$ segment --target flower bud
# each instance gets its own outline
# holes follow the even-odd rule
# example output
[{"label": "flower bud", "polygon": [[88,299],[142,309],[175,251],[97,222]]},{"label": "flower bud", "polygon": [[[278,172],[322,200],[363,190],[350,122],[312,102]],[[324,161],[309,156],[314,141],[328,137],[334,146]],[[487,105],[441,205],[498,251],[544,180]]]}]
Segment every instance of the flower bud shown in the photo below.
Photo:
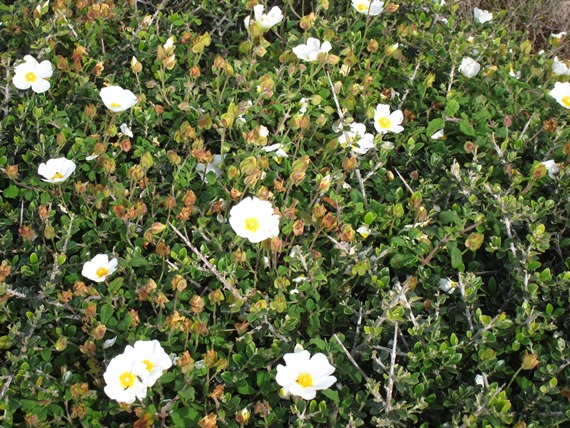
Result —
[{"label": "flower bud", "polygon": [[236,419],[237,423],[241,426],[243,426],[247,425],[251,415],[251,413],[247,407],[245,408],[244,408],[240,411],[236,413]]},{"label": "flower bud", "polygon": [[142,65],[138,60],[137,58],[133,56],[131,60],[131,67],[132,71],[136,74],[140,73],[142,70]]}]

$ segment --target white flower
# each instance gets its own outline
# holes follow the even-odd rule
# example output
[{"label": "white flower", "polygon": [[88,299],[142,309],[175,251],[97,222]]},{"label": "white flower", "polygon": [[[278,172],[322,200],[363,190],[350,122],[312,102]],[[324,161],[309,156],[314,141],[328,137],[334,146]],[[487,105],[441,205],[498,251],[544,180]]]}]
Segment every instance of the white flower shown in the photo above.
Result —
[{"label": "white flower", "polygon": [[299,115],[302,116],[306,113],[310,99],[308,98],[301,98],[301,99],[298,103],[298,104],[300,107],[299,111]]},{"label": "white flower", "polygon": [[116,112],[121,112],[130,108],[136,104],[138,100],[136,96],[129,90],[124,89],[119,86],[108,86],[100,90],[100,96],[103,102],[111,111]]},{"label": "white flower", "polygon": [[116,341],[118,336],[116,336],[110,339],[105,340],[103,344],[103,349],[106,349],[113,346],[114,345]]},{"label": "white flower", "polygon": [[277,364],[277,370],[276,381],[284,389],[284,394],[289,393],[295,396],[299,396],[306,400],[312,400],[316,395],[316,391],[328,388],[337,381],[336,377],[330,376],[335,370],[324,354],[318,353],[311,357],[309,351],[303,350],[298,352],[284,354],[284,358],[286,365]]},{"label": "white flower", "polygon": [[383,141],[380,146],[381,149],[387,151],[392,150],[394,147],[394,143],[389,141]]},{"label": "white flower", "polygon": [[268,138],[269,132],[268,128],[263,125],[260,125],[259,128],[258,133],[260,137]]},{"label": "white flower", "polygon": [[570,70],[566,62],[560,61],[559,62],[558,57],[554,57],[554,59],[552,65],[552,70],[554,74],[559,75],[570,75]]},{"label": "white flower", "polygon": [[377,132],[383,135],[389,132],[400,133],[405,129],[400,125],[403,121],[403,114],[401,110],[397,110],[391,113],[390,112],[390,107],[385,104],[378,104],[375,110],[374,115],[374,125]]},{"label": "white flower", "polygon": [[364,238],[366,239],[371,233],[371,231],[368,226],[364,225],[362,225],[355,231],[357,232]]},{"label": "white flower", "polygon": [[519,79],[521,75],[521,73],[522,72],[518,71],[515,72],[511,64],[510,68],[509,75],[514,78]]},{"label": "white flower", "polygon": [[237,235],[243,238],[247,238],[251,243],[257,243],[269,238],[277,236],[279,232],[279,216],[274,213],[274,210],[270,202],[261,200],[256,197],[247,197],[231,209],[229,221],[232,228]]},{"label": "white flower", "polygon": [[430,138],[433,139],[441,139],[444,135],[444,129],[441,129],[433,134]]},{"label": "white flower", "polygon": [[163,49],[166,51],[174,47],[174,37],[172,36],[170,36],[167,40],[165,44],[163,45]]},{"label": "white flower", "polygon": [[196,170],[204,182],[208,183],[206,175],[210,172],[214,172],[217,179],[222,175],[222,171],[219,169],[218,165],[220,165],[222,161],[222,156],[216,153],[213,157],[212,162],[205,165],[202,163],[198,163],[196,166]]},{"label": "white flower", "polygon": [[564,32],[556,33],[557,34],[552,33],[551,36],[552,37],[556,39],[560,39],[567,35],[567,32],[563,31]]},{"label": "white flower", "polygon": [[56,158],[48,160],[46,163],[41,163],[38,168],[38,174],[44,177],[42,180],[46,182],[53,183],[59,183],[64,181],[75,171],[76,167],[74,162],[65,158]]},{"label": "white flower", "polygon": [[320,40],[315,38],[308,38],[306,44],[302,44],[295,47],[293,51],[299,59],[306,61],[316,61],[319,53],[328,53],[332,48],[330,42],[326,41],[321,44]]},{"label": "white flower", "polygon": [[[259,4],[253,7],[254,13],[254,20],[265,30],[269,29],[283,20],[283,15],[281,9],[277,6],[275,6],[266,14],[263,13],[264,9],[264,5]],[[250,16],[247,16],[244,20],[245,27],[248,29],[250,25]]]},{"label": "white flower", "polygon": [[140,401],[146,397],[147,389],[145,380],[142,376],[145,371],[144,365],[137,356],[133,347],[127,346],[124,353],[113,358],[110,362],[104,374],[104,379],[106,383],[104,390],[109,397],[123,403],[129,404],[134,402],[137,397]]},{"label": "white flower", "polygon": [[540,163],[545,166],[551,179],[555,179],[555,174],[558,173],[559,169],[557,165],[554,160],[548,160]]},{"label": "white flower", "polygon": [[458,69],[466,78],[471,78],[477,75],[480,70],[480,64],[476,62],[473,58],[469,57],[464,57]]},{"label": "white flower", "polygon": [[374,138],[372,134],[366,132],[366,128],[364,124],[358,123],[352,123],[350,126],[350,130],[344,131],[338,138],[339,143],[343,148],[350,147],[354,153],[364,155],[371,149],[375,147],[374,142]]},{"label": "white flower", "polygon": [[120,125],[120,129],[123,134],[131,138],[133,138],[133,134],[131,130],[126,123],[124,123]]},{"label": "white flower", "polygon": [[480,386],[483,387],[484,387],[484,379],[483,375],[479,375],[479,374],[475,376],[475,384]]},{"label": "white flower", "polygon": [[272,145],[263,147],[260,149],[262,150],[269,153],[273,153],[274,157],[278,158],[289,157],[283,148],[283,144],[281,143],[277,143]]},{"label": "white flower", "polygon": [[441,278],[439,282],[439,288],[443,291],[449,294],[452,294],[455,290],[457,283],[453,281],[452,281],[448,278]]},{"label": "white flower", "polygon": [[105,254],[98,254],[89,261],[83,265],[82,274],[83,276],[96,282],[102,282],[106,280],[108,276],[115,272],[119,261],[115,258],[111,259]]},{"label": "white flower", "polygon": [[480,9],[476,7],[473,10],[475,20],[480,23],[484,23],[489,21],[493,19],[493,15],[490,11]]},{"label": "white flower", "polygon": [[153,386],[158,379],[162,376],[163,372],[172,366],[172,361],[168,355],[157,340],[152,340],[148,341],[135,341],[134,348],[137,360],[141,363],[144,368],[144,376],[140,376],[143,378],[145,385],[149,387]]},{"label": "white flower", "polygon": [[374,16],[376,16],[383,12],[384,8],[384,2],[377,0],[352,0],[352,5],[354,9],[363,14]]},{"label": "white flower", "polygon": [[570,82],[560,83],[562,82],[556,82],[553,89],[550,91],[550,95],[560,104],[565,108],[570,109]]},{"label": "white flower", "polygon": [[24,58],[24,62],[15,67],[15,74],[12,80],[13,84],[19,89],[24,90],[31,87],[34,92],[38,93],[42,93],[46,91],[50,88],[50,82],[46,79],[52,76],[53,70],[51,62],[47,60],[45,60],[39,63],[30,55],[26,55]]}]

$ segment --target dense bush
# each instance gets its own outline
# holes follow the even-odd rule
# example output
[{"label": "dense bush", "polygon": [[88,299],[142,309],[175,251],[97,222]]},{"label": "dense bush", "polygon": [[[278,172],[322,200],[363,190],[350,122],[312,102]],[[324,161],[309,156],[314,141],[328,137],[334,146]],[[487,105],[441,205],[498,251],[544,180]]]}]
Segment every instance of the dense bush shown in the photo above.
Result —
[{"label": "dense bush", "polygon": [[[3,426],[67,426],[104,427],[373,426],[558,426],[570,421],[570,338],[569,187],[570,110],[550,94],[556,82],[568,82],[568,75],[552,73],[553,58],[567,38],[551,38],[549,48],[540,53],[520,34],[492,21],[457,20],[457,5],[423,0],[408,0],[386,5],[379,17],[360,14],[347,1],[279,2],[285,19],[268,31],[253,21],[247,31],[242,20],[252,14],[253,1],[211,0],[170,3],[56,0],[43,4],[22,0],[0,6],[0,63],[2,100],[0,114],[0,349],[0,417]],[[104,374],[111,360],[136,342],[158,340],[174,363],[138,401],[122,405],[106,395]],[[276,382],[277,366],[300,345],[312,355],[323,353],[335,370],[336,383],[307,400],[297,396],[286,398]],[[267,200],[280,216],[278,235],[257,244],[235,234],[229,211],[247,196]],[[15,68],[28,55],[54,64],[49,91],[18,90]],[[133,91],[139,102],[123,112],[110,112],[98,92],[111,84]],[[51,184],[38,171],[40,164],[63,156],[77,165],[66,180],[61,172]],[[331,49],[310,62],[300,60],[292,50],[311,37],[330,42]],[[378,104],[403,112],[402,133],[386,132]],[[119,259],[116,269],[108,259],[104,272],[87,265],[98,253]],[[474,77],[466,77],[466,56],[481,64]],[[352,137],[357,122],[365,126],[360,142]],[[375,139],[369,151],[359,143]]]}]

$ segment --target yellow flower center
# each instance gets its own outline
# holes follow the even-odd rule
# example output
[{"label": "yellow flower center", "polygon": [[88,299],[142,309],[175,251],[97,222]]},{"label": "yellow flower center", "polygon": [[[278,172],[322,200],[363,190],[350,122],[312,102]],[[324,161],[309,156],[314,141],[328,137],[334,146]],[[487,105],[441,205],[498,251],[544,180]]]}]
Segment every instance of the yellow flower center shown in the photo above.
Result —
[{"label": "yellow flower center", "polygon": [[245,221],[245,226],[246,230],[247,230],[254,233],[258,230],[260,226],[258,221],[257,218],[253,217],[251,218],[247,218]]},{"label": "yellow flower center", "polygon": [[64,175],[58,172],[57,172],[52,176],[51,180],[53,180],[60,179],[64,177]]},{"label": "yellow flower center", "polygon": [[308,373],[300,373],[298,377],[296,382],[304,388],[310,387],[313,386],[313,381],[312,376]]},{"label": "yellow flower center", "polygon": [[391,124],[391,122],[388,118],[384,117],[379,119],[378,118],[378,123],[381,128],[390,128]]},{"label": "yellow flower center", "polygon": [[37,78],[36,74],[33,72],[28,72],[25,76],[26,81],[29,82],[35,82],[35,81]]},{"label": "yellow flower center", "polygon": [[360,3],[357,5],[357,9],[360,11],[364,11],[368,10],[368,5],[364,3]]},{"label": "yellow flower center", "polygon": [[153,370],[154,364],[150,360],[146,359],[147,360],[143,360],[143,362],[146,366],[146,370],[150,372]]},{"label": "yellow flower center", "polygon": [[110,103],[110,106],[114,108],[118,108],[122,106],[121,105],[120,103],[119,103],[114,102]]},{"label": "yellow flower center", "polygon": [[561,99],[562,104],[566,107],[570,107],[570,96],[566,96]]},{"label": "yellow flower center", "polygon": [[128,371],[123,373],[119,376],[119,380],[122,388],[125,390],[134,386],[136,379],[136,377],[132,372]]},{"label": "yellow flower center", "polygon": [[99,278],[106,276],[108,273],[108,269],[107,269],[103,267],[99,267],[95,273]]}]

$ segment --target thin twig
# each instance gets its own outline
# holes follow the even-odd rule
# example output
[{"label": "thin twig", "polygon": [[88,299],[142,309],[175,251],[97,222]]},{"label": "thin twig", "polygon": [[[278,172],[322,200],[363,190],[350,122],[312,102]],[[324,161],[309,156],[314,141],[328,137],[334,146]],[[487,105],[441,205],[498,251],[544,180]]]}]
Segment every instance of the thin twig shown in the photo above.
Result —
[{"label": "thin twig", "polygon": [[363,204],[365,209],[368,210],[368,204],[365,191],[363,178],[362,177],[359,168],[356,168],[355,171],[358,181],[360,189],[362,194],[363,200]]},{"label": "thin twig", "polygon": [[238,300],[244,302],[245,298],[241,296],[237,289],[231,284],[227,280],[209,261],[189,240],[186,236],[181,233],[170,221],[169,225],[173,230],[195,254],[199,257],[202,262],[218,279],[227,290]]},{"label": "thin twig", "polygon": [[362,304],[360,304],[356,328],[355,330],[355,334],[352,349],[354,350],[356,347],[356,343],[358,339],[360,331],[360,327],[361,327],[363,313],[362,312]]},{"label": "thin twig", "polygon": [[411,194],[415,193],[414,192],[413,190],[408,184],[396,168],[394,168],[394,169],[399,177],[406,187]]},{"label": "thin twig", "polygon": [[271,333],[281,341],[287,343],[291,341],[283,335],[278,332],[277,331],[273,325],[268,320],[266,315],[265,314],[263,322],[268,328]]},{"label": "thin twig", "polygon": [[385,412],[390,414],[394,382],[394,372],[396,357],[397,348],[398,332],[398,322],[395,323],[394,332],[393,344],[392,348],[389,374],[388,383],[386,387],[386,397]]},{"label": "thin twig", "polygon": [[474,333],[474,328],[471,315],[470,312],[469,306],[466,301],[465,298],[466,298],[465,291],[465,285],[464,285],[460,275],[458,279],[459,288],[460,288],[461,295],[465,304],[465,310],[467,319],[469,326],[470,331]]},{"label": "thin twig", "polygon": [[343,344],[335,333],[333,336],[341,347],[345,353],[346,356],[349,360],[354,366],[361,374],[367,382],[369,378],[356,362],[350,353]]},{"label": "thin twig", "polygon": [[[71,236],[72,226],[75,216],[72,214],[69,215],[70,219],[69,224],[66,234],[65,240],[63,245],[61,254],[65,254],[67,250],[68,243]],[[54,264],[51,273],[50,277],[50,281],[54,282],[56,276],[59,271],[58,254],[56,250],[53,255],[54,259]]]},{"label": "thin twig", "polygon": [[[493,393],[491,397],[489,397],[487,401],[477,409],[473,415],[477,418],[481,415],[487,406],[503,389],[504,385],[503,385]],[[467,427],[466,423],[464,423],[458,428],[465,428]]]},{"label": "thin twig", "polygon": [[450,73],[450,78],[447,89],[447,96],[450,93],[453,82],[455,70],[455,63],[453,63],[452,66]]},{"label": "thin twig", "polygon": [[400,110],[406,99],[413,85],[412,85],[416,77],[418,71],[421,64],[421,60],[422,59],[418,58],[413,74],[410,79],[410,82],[407,89],[405,91],[398,106],[398,110]]}]

